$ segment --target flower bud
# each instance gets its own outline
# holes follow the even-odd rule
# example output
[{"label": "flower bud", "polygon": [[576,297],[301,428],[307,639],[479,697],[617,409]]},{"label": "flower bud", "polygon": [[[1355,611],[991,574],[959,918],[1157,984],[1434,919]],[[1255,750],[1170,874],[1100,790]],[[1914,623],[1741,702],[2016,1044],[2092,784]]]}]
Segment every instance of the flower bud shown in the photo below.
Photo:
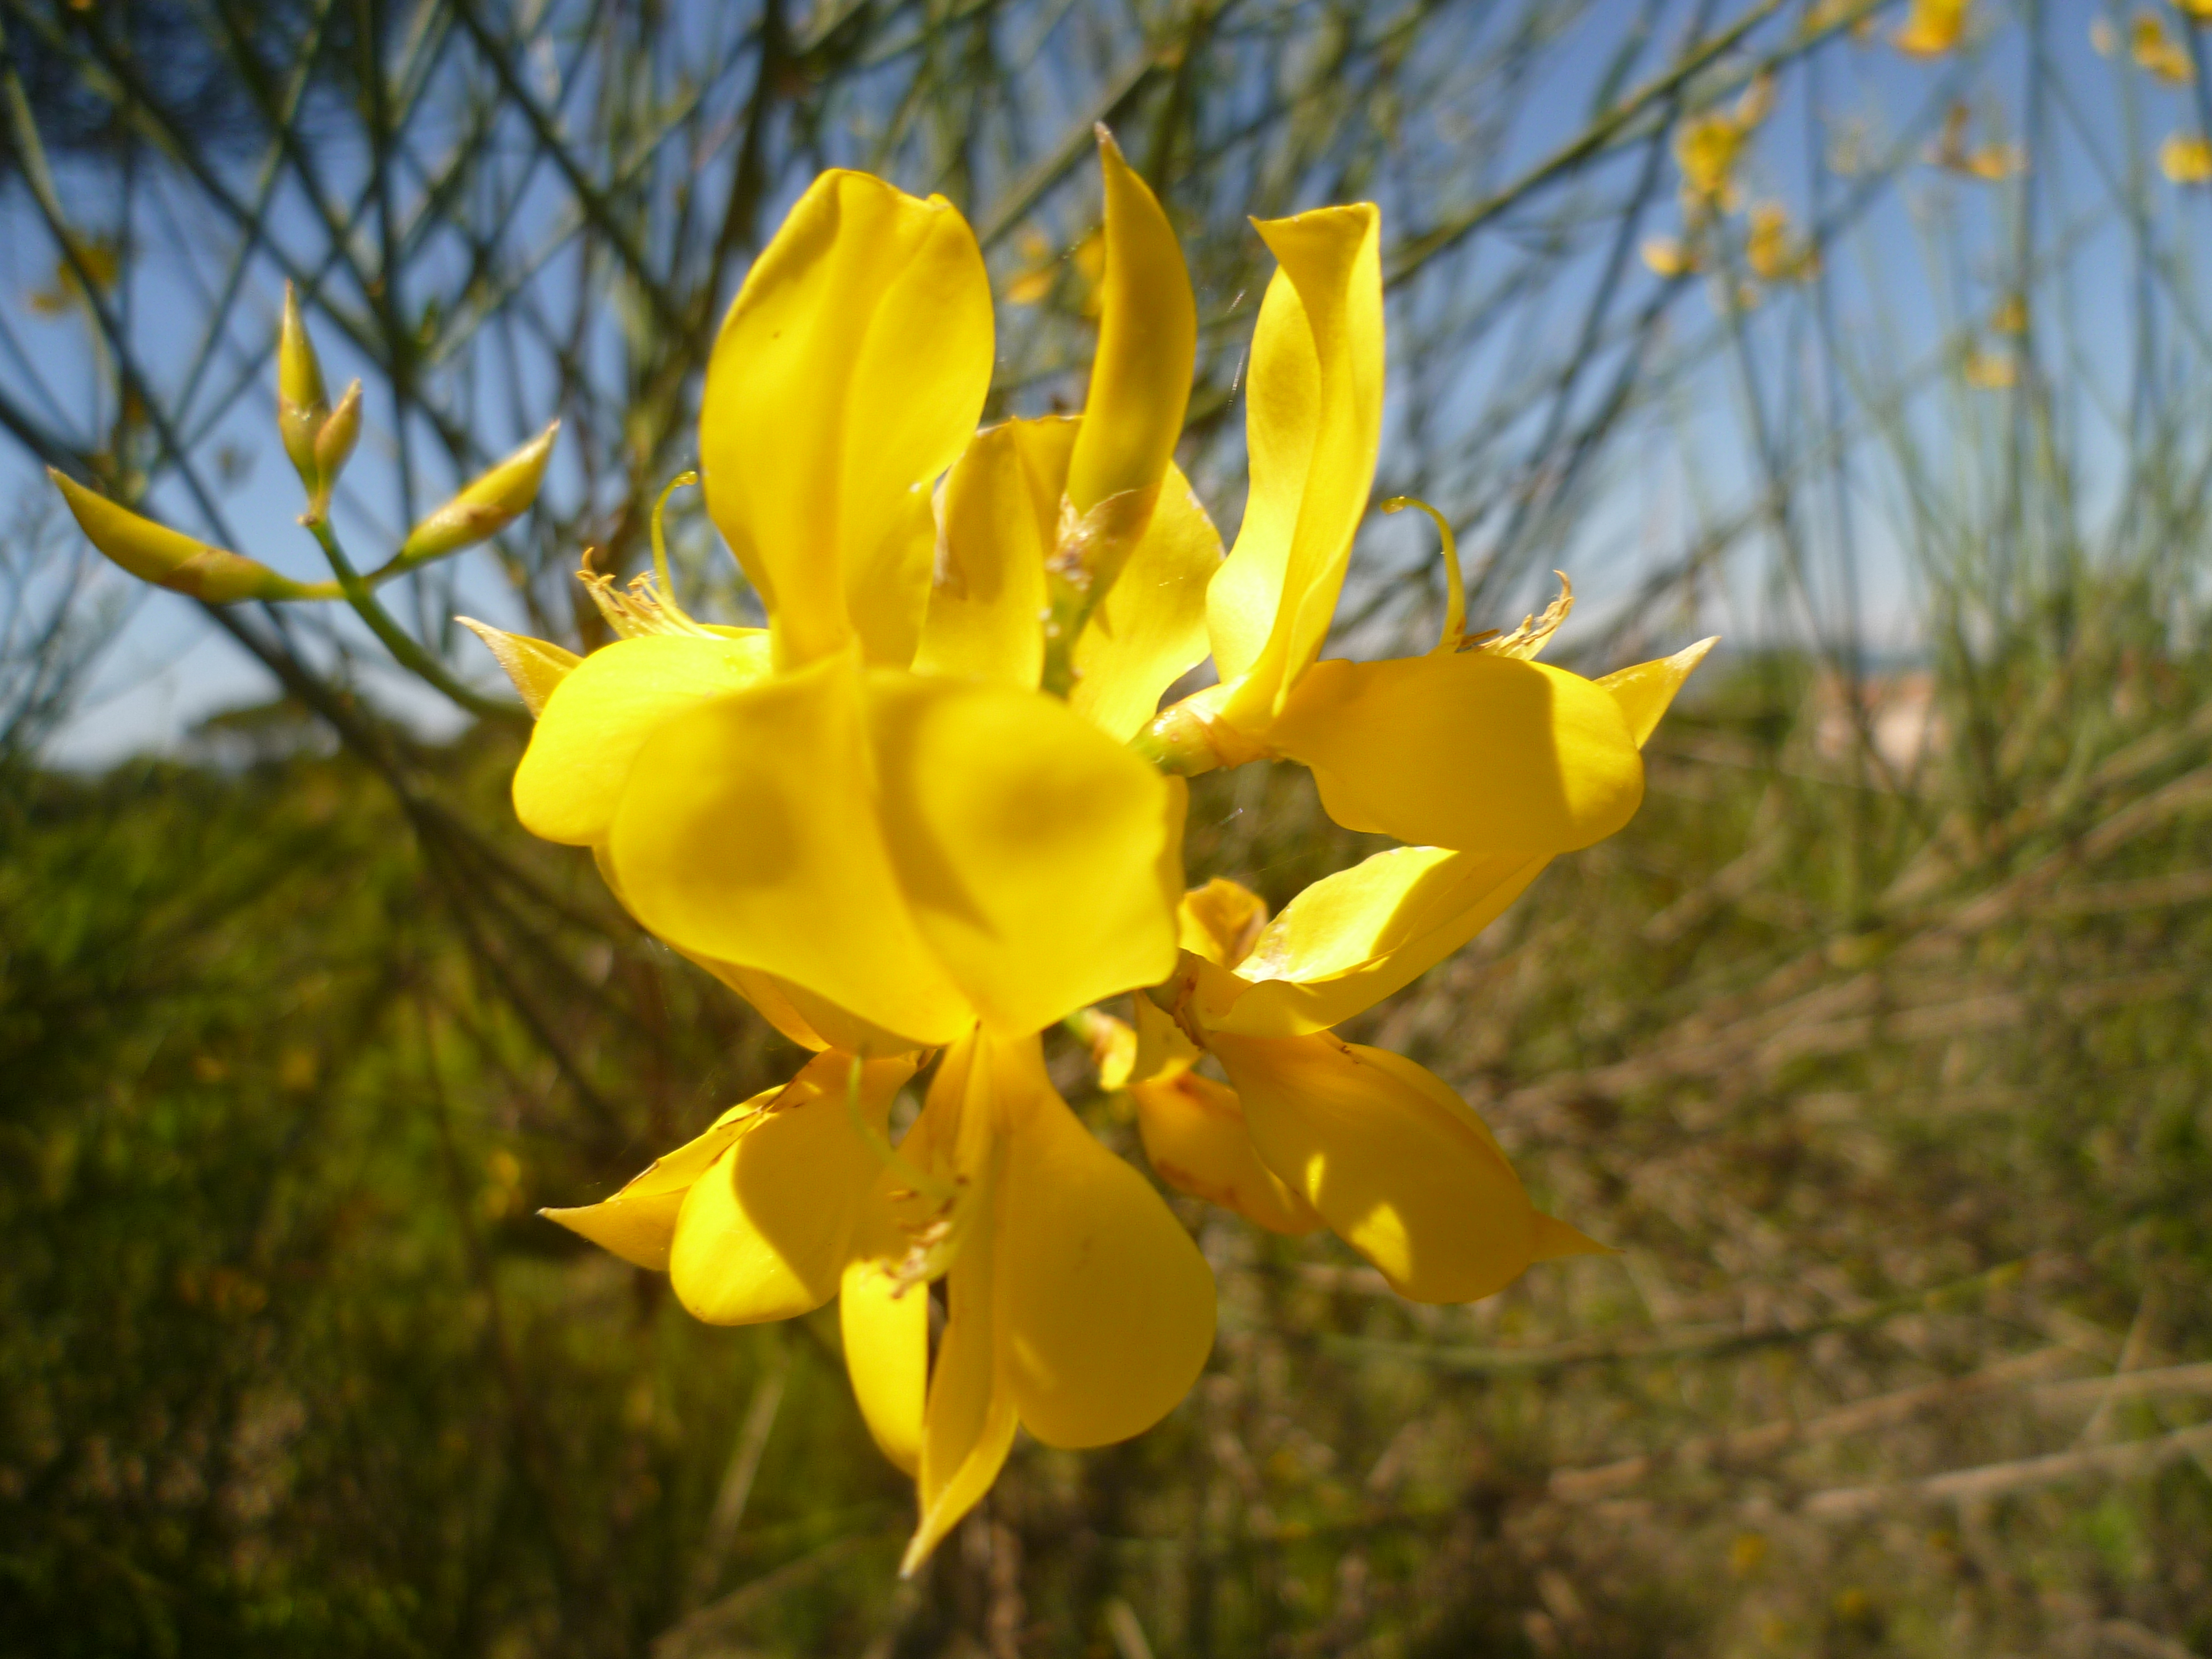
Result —
[{"label": "flower bud", "polygon": [[251,559],[207,544],[138,515],[50,468],[48,471],[88,538],[107,558],[143,580],[219,605],[245,599],[280,600],[331,597],[335,590],[297,584]]},{"label": "flower bud", "polygon": [[559,425],[557,419],[537,437],[473,481],[446,504],[415,526],[394,562],[411,566],[445,556],[484,541],[516,518],[532,504],[538,491]]},{"label": "flower bud", "polygon": [[295,288],[288,282],[278,348],[278,425],[283,447],[312,498],[319,489],[315,439],[331,414],[319,362],[301,319]]},{"label": "flower bud", "polygon": [[310,517],[317,520],[326,514],[331,495],[358,440],[361,427],[362,384],[358,378],[350,384],[343,396],[316,434],[313,443],[315,481],[311,489]]}]

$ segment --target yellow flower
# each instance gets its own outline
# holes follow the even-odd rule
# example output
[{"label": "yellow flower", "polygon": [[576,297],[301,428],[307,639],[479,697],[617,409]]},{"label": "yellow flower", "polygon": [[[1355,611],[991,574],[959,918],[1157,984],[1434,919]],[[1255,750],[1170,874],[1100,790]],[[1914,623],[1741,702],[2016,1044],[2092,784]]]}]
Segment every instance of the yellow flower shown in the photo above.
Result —
[{"label": "yellow flower", "polygon": [[2009,388],[2017,384],[2018,374],[2016,362],[2012,353],[1977,349],[1969,352],[1964,364],[1963,373],[1966,385],[1976,389],[1998,390]]},{"label": "yellow flower", "polygon": [[2212,143],[2199,135],[2176,133],[2167,137],[2161,145],[2158,159],[2161,171],[2170,181],[2180,185],[2197,185],[2212,181]]},{"label": "yellow flower", "polygon": [[1189,397],[1195,354],[1196,311],[1182,258],[1164,212],[1102,129],[1099,135],[1106,203],[1100,337],[1085,410],[1077,419],[1012,420],[977,437],[947,477],[939,516],[936,568],[913,666],[918,672],[1054,692],[1119,742],[1127,740],[1156,712],[1162,692],[1206,655],[1206,591],[1222,560],[1218,536],[1172,459]]},{"label": "yellow flower", "polygon": [[1076,309],[1087,319],[1099,316],[1104,302],[1100,289],[1106,255],[1103,232],[1096,228],[1079,240],[1064,256],[1055,252],[1049,239],[1034,228],[1025,230],[1018,240],[1024,264],[1009,281],[1004,294],[1008,304],[1029,307],[1044,303],[1058,284],[1064,260],[1077,279],[1079,296]]},{"label": "yellow flower", "polygon": [[1786,210],[1776,204],[1763,204],[1752,209],[1746,246],[1747,261],[1755,276],[1769,283],[1809,280],[1819,274],[1820,265],[1819,252],[1804,240],[1791,234]]},{"label": "yellow flower", "polygon": [[1925,58],[1947,54],[1956,48],[1964,34],[1972,0],[1912,0],[1905,22],[1893,40],[1893,44],[1905,55]]},{"label": "yellow flower", "polygon": [[[811,1312],[837,1293],[847,1364],[864,1417],[884,1454],[918,1480],[921,1516],[902,1570],[909,1574],[996,1479],[1018,1423],[1048,1446],[1080,1449],[1123,1440],[1150,1428],[1186,1394],[1211,1352],[1214,1291],[1205,1261],[1159,1197],[1134,1170],[1097,1144],[1049,1085],[1036,1036],[1005,1041],[979,1030],[953,1045],[939,1065],[921,1115],[894,1152],[884,1138],[889,1104],[915,1069],[913,1055],[866,1063],[834,1049],[816,1057],[792,1084],[747,1101],[599,1205],[545,1213],[637,1266],[669,1272],[679,1300],[702,1320],[737,1325]],[[942,1278],[948,1316],[932,1364],[927,1282]]]},{"label": "yellow flower", "polygon": [[2193,68],[2186,47],[2167,33],[2159,15],[2148,11],[2138,12],[2130,24],[2130,52],[2136,65],[2155,77],[2174,83],[2185,83],[2193,77]]},{"label": "yellow flower", "polygon": [[917,1067],[913,1054],[866,1061],[833,1048],[815,1056],[791,1083],[766,1091],[724,1113],[706,1132],[661,1158],[608,1199],[586,1207],[544,1210],[544,1215],[640,1267],[669,1273],[678,1300],[697,1317],[710,1323],[744,1324],[792,1317],[823,1305],[836,1291],[868,1198],[883,1168],[866,1134],[884,1134],[890,1103]]},{"label": "yellow flower", "polygon": [[1656,275],[1668,279],[1693,273],[1703,267],[1701,257],[1692,244],[1674,238],[1654,237],[1644,240],[1640,246],[1639,253],[1644,264]]},{"label": "yellow flower", "polygon": [[[593,848],[611,885],[644,927],[825,1043],[845,1036],[874,1054],[947,1042],[982,1023],[999,1034],[1032,1033],[1098,996],[1161,979],[1174,962],[1173,896],[1179,885],[1181,790],[1066,703],[1005,680],[912,672],[931,598],[935,531],[929,485],[968,444],[990,377],[993,346],[988,283],[972,233],[948,203],[910,198],[866,175],[833,172],[816,182],[755,264],[725,322],[708,371],[700,439],[708,507],[769,611],[767,631],[702,627],[648,585],[627,601],[603,594],[630,633],[566,670],[547,695],[514,788],[523,824],[546,839]],[[1115,489],[1164,464],[1166,446],[1144,426],[1085,415],[1098,474]]]},{"label": "yellow flower", "polygon": [[1753,131],[1763,122],[1773,105],[1773,81],[1764,74],[1752,80],[1732,108],[1709,112],[1683,123],[1674,136],[1674,152],[1680,172],[1686,212],[1693,221],[1717,210],[1734,211],[1740,197],[1735,174]]},{"label": "yellow flower", "polygon": [[[1452,1090],[1423,1068],[1391,1053],[1340,1042],[1329,1029],[1395,992],[1465,944],[1522,892],[1549,861],[1545,854],[1417,847],[1389,850],[1307,887],[1271,922],[1256,896],[1222,879],[1185,896],[1182,911],[1182,967],[1166,994],[1173,1017],[1139,997],[1136,1053],[1101,1081],[1129,1089],[1154,1170],[1173,1186],[1232,1208],[1272,1231],[1297,1233],[1326,1224],[1364,1255],[1400,1293],[1425,1303],[1471,1300],[1503,1288],[1534,1261],[1601,1248],[1533,1207],[1493,1136]],[[1712,641],[1705,641],[1669,658],[1621,671],[1598,682],[1640,745]],[[1201,1045],[1222,1063],[1232,1086],[1225,1088],[1191,1071]]]},{"label": "yellow flower", "polygon": [[1377,210],[1364,205],[1321,210],[1258,227],[1280,262],[1258,315],[1247,397],[1251,485],[1237,541],[1207,592],[1208,628],[1220,682],[1164,713],[1141,733],[1139,746],[1165,767],[1187,773],[1279,756],[1310,768],[1328,813],[1346,827],[1443,847],[1510,847],[1534,854],[1588,846],[1625,823],[1641,797],[1641,764],[1614,701],[1583,678],[1494,647],[1467,650],[1454,629],[1429,656],[1381,662],[1319,660],[1374,476],[1382,413],[1383,337]]}]

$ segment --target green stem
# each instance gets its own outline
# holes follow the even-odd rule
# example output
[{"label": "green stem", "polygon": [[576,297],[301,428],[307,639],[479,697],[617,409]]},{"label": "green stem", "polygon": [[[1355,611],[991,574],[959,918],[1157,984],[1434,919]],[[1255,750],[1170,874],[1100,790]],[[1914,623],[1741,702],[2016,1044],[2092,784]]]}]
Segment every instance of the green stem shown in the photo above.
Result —
[{"label": "green stem", "polygon": [[351,565],[326,518],[316,518],[307,526],[321,547],[333,571],[340,594],[402,665],[462,707],[482,716],[510,720],[527,718],[520,706],[484,697],[457,680],[412,637],[404,632],[375,599],[371,590],[377,580],[395,571],[396,560],[366,579]]}]

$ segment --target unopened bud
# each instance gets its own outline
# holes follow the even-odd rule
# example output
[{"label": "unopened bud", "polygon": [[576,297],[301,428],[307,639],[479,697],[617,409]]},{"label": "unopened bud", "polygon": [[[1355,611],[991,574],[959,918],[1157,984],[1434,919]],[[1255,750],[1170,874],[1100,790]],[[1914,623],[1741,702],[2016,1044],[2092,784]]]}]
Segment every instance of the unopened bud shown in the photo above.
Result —
[{"label": "unopened bud", "polygon": [[331,495],[358,440],[361,428],[362,382],[355,380],[314,436],[313,448],[315,480],[311,489],[310,518],[319,519],[326,514]]},{"label": "unopened bud", "polygon": [[319,490],[315,439],[331,413],[317,356],[304,326],[294,287],[287,283],[278,349],[278,423],[283,447],[312,497]]},{"label": "unopened bud", "polygon": [[487,539],[527,509],[538,494],[559,426],[557,419],[536,438],[477,478],[447,502],[414,527],[394,562],[409,566],[446,556]]},{"label": "unopened bud", "polygon": [[276,600],[331,597],[335,589],[307,586],[283,576],[254,561],[206,544],[143,518],[49,468],[49,473],[88,538],[106,557],[139,579],[218,605],[248,599]]}]

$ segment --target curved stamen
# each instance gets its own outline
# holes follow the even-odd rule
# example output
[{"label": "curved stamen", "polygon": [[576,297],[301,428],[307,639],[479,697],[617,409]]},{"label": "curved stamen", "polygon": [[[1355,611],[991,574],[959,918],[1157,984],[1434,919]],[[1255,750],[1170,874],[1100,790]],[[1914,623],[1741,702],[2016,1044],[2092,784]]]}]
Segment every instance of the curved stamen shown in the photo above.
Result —
[{"label": "curved stamen", "polygon": [[684,612],[676,599],[665,538],[664,520],[667,501],[678,488],[699,483],[699,473],[688,470],[674,477],[662,490],[653,509],[650,520],[650,537],[660,605],[679,622],[690,624],[693,620]]},{"label": "curved stamen", "polygon": [[849,1070],[845,1097],[848,1112],[855,1132],[887,1169],[890,1170],[918,1195],[939,1206],[949,1206],[958,1194],[958,1185],[924,1172],[900,1153],[882,1133],[869,1123],[860,1107],[864,1061],[855,1055]]},{"label": "curved stamen", "polygon": [[1445,517],[1437,508],[1417,498],[1400,495],[1382,502],[1381,510],[1387,514],[1395,514],[1408,507],[1419,508],[1431,519],[1439,532],[1446,574],[1446,614],[1441,638],[1430,654],[1451,654],[1461,649],[1465,639],[1466,600],[1455,534]]}]

